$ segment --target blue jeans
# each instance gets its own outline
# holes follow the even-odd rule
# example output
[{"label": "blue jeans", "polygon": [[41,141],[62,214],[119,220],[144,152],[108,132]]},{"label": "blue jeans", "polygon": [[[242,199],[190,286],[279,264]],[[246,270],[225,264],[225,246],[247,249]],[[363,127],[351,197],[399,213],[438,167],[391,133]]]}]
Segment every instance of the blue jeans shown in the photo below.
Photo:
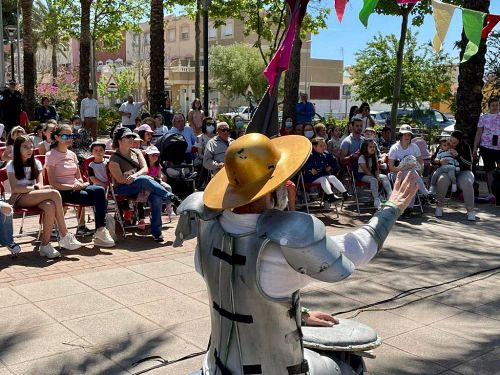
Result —
[{"label": "blue jeans", "polygon": [[13,237],[13,225],[12,216],[8,216],[4,215],[0,210],[0,245],[6,246],[10,245],[14,242]]},{"label": "blue jeans", "polygon": [[105,226],[105,217],[107,209],[107,201],[105,189],[101,186],[95,185],[88,185],[85,189],[78,191],[71,191],[65,190],[60,192],[63,203],[68,203],[89,206],[93,206],[95,210],[95,225],[96,229],[100,228]]},{"label": "blue jeans", "polygon": [[151,233],[153,236],[157,236],[161,234],[161,230],[162,224],[161,220],[162,204],[163,201],[169,201],[173,194],[167,191],[163,186],[153,179],[147,176],[139,176],[130,184],[122,184],[115,187],[115,191],[118,195],[134,198],[138,195],[140,191],[145,190],[150,192],[148,200],[151,212]]}]

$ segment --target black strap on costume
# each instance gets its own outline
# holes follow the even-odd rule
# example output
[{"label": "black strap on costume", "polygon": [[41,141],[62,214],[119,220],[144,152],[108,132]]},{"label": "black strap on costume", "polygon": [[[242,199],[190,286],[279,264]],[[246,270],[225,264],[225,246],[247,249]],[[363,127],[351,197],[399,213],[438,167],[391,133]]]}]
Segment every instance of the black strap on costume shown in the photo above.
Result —
[{"label": "black strap on costume", "polygon": [[217,353],[217,350],[214,350],[214,356],[216,365],[220,371],[221,373],[221,375],[232,375],[231,371],[223,364],[219,357]]},{"label": "black strap on costume", "polygon": [[215,302],[213,302],[213,308],[222,316],[226,318],[240,323],[244,323],[249,324],[253,323],[253,317],[250,315],[246,315],[234,313],[232,313],[222,308]]},{"label": "black strap on costume", "polygon": [[248,366],[243,366],[243,374],[246,375],[257,375],[262,374],[262,370],[261,365],[246,365]]},{"label": "black strap on costume", "polygon": [[[262,370],[261,365],[245,365],[247,366],[243,366],[243,374],[246,375],[258,375],[262,374]],[[222,375],[232,375],[231,371],[223,364],[217,353],[217,350],[214,351],[214,356],[216,365],[221,372]]]},{"label": "black strap on costume", "polygon": [[219,258],[232,265],[245,265],[246,261],[246,257],[241,255],[236,254],[230,255],[224,252],[219,249],[214,247],[213,250],[212,255]]},{"label": "black strap on costume", "polygon": [[287,367],[288,374],[291,375],[303,374],[308,372],[309,370],[309,368],[307,360],[303,359],[302,363],[295,365]]}]

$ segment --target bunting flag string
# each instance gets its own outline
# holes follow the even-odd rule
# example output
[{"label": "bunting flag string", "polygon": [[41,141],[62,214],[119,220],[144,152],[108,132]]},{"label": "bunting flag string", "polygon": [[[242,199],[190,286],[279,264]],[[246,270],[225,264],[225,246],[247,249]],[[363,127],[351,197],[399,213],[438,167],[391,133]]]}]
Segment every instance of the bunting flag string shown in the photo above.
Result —
[{"label": "bunting flag string", "polygon": [[496,15],[488,14],[486,16],[486,26],[483,28],[481,37],[482,39],[486,39],[489,34],[500,20],[500,15]]},{"label": "bunting flag string", "polygon": [[416,3],[422,0],[397,0],[397,2],[399,5],[412,3]]},{"label": "bunting flag string", "polygon": [[456,7],[450,4],[444,3],[440,1],[436,0],[432,0],[433,13],[433,17],[435,22],[436,33],[432,42],[434,52],[439,52],[441,48],[446,35],[449,28],[450,23]]},{"label": "bunting flag string", "polygon": [[364,3],[362,8],[359,14],[359,18],[362,23],[366,28],[368,24],[368,19],[369,17],[374,11],[378,3],[378,0],[364,0]]},{"label": "bunting flag string", "polygon": [[336,13],[338,19],[341,24],[343,17],[346,6],[348,0],[334,0]]},{"label": "bunting flag string", "polygon": [[463,26],[465,34],[469,41],[466,47],[461,63],[463,63],[467,61],[474,55],[478,52],[485,18],[486,17],[486,13],[481,12],[463,8],[462,13]]}]

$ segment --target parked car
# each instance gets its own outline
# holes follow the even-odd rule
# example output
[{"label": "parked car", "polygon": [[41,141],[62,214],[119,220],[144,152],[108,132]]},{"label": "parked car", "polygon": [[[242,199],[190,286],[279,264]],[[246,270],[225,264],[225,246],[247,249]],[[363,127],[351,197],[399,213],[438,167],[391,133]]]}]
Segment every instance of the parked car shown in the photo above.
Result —
[{"label": "parked car", "polygon": [[[433,109],[398,109],[397,119],[398,117],[398,123],[400,123],[402,117],[408,117],[417,121],[421,122],[426,128],[437,127],[444,128],[451,125],[454,125],[455,121],[450,119],[440,111]],[[381,113],[390,119],[390,111],[385,111]]]},{"label": "parked car", "polygon": [[452,132],[455,130],[455,124],[453,124],[448,126],[443,129],[440,135],[442,137],[450,137]]},{"label": "parked car", "polygon": [[387,116],[391,117],[390,116],[390,112],[382,111],[376,111],[372,110],[371,112],[370,110],[370,115],[372,116],[375,121],[377,125],[384,126],[386,123]]},{"label": "parked car", "polygon": [[233,111],[225,113],[220,114],[220,115],[229,117],[232,119],[238,115],[242,117],[245,121],[249,121],[250,119],[250,114],[249,107],[247,106],[242,106],[235,108]]}]

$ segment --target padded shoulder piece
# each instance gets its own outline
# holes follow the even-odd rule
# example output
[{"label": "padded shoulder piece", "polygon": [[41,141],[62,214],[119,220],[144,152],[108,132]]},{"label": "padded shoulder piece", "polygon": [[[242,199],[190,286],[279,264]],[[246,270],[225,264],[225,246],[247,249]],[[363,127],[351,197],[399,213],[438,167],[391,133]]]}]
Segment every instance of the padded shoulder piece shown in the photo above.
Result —
[{"label": "padded shoulder piece", "polygon": [[188,240],[197,237],[198,229],[197,220],[202,220],[206,221],[211,220],[218,216],[223,211],[217,211],[209,209],[203,204],[203,192],[195,192],[186,198],[177,209],[177,213],[180,215],[179,218],[175,233],[176,237],[173,244],[173,247],[181,247],[184,240]]},{"label": "padded shoulder piece", "polygon": [[192,212],[196,214],[201,220],[210,220],[220,215],[222,211],[213,210],[206,207],[203,202],[203,192],[195,192],[184,199],[178,208],[176,212],[180,215],[186,212]]},{"label": "padded shoulder piece", "polygon": [[326,236],[326,230],[324,224],[316,218],[308,214],[297,212],[284,212],[277,210],[269,210],[261,215],[257,223],[257,236],[265,237],[280,246],[285,257],[290,266],[300,273],[306,274],[316,279],[327,282],[334,282],[339,281],[351,275],[354,270],[354,266],[350,260],[343,255],[342,248],[335,243],[330,236]]},{"label": "padded shoulder piece", "polygon": [[259,218],[257,224],[257,235],[260,237],[266,237],[279,245],[297,248],[307,247],[325,238],[326,232],[324,224],[314,216],[300,212],[294,211],[281,211],[276,209],[272,209],[264,212]]}]

